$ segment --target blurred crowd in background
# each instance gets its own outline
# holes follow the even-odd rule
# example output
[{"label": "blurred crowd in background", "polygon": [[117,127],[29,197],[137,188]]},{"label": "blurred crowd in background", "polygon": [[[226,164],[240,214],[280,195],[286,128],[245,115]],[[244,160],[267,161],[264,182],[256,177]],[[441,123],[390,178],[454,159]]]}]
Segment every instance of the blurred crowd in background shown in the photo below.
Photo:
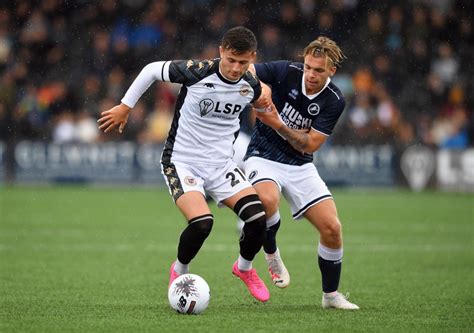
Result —
[{"label": "blurred crowd in background", "polygon": [[[96,142],[119,139],[117,134],[104,136],[97,129],[97,120],[101,112],[119,103],[129,85],[144,66],[153,61],[179,59],[210,59],[218,56],[218,46],[223,33],[230,27],[243,25],[253,30],[258,38],[258,62],[284,59],[300,61],[302,49],[319,35],[330,37],[340,45],[347,57],[333,79],[343,92],[347,102],[346,109],[330,142],[338,144],[391,144],[401,148],[416,142],[443,148],[465,148],[474,144],[473,88],[474,76],[474,43],[472,16],[474,5],[471,1],[447,0],[368,1],[344,0],[245,1],[191,0],[172,1],[160,0],[132,0],[70,1],[50,0],[34,1],[23,0],[0,2],[0,141],[12,142],[27,139],[57,142]],[[132,112],[122,139],[140,142],[164,142],[169,130],[179,85],[157,82],[142,98]]]}]

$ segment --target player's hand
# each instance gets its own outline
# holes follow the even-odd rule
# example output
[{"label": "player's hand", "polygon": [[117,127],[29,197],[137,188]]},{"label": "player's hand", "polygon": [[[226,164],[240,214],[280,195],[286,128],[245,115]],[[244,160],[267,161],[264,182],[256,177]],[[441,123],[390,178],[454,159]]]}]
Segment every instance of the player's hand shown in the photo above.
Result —
[{"label": "player's hand", "polygon": [[271,88],[267,85],[262,82],[261,83],[262,92],[258,100],[254,103],[254,107],[261,109],[265,109],[271,107],[272,101],[272,95]]},{"label": "player's hand", "polygon": [[258,110],[254,108],[256,116],[261,122],[270,127],[276,130],[283,126],[286,126],[282,120],[274,104],[272,103],[269,107],[262,111],[263,110]]},{"label": "player's hand", "polygon": [[100,124],[99,129],[107,133],[113,129],[118,126],[119,133],[122,133],[125,126],[128,120],[129,114],[131,108],[122,103],[114,107],[101,113],[101,118],[96,121]]}]

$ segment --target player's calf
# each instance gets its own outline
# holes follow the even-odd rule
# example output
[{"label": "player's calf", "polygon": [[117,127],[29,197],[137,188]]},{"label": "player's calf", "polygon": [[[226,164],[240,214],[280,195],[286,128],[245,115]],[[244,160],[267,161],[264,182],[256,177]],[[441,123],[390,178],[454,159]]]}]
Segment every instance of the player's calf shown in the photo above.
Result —
[{"label": "player's calf", "polygon": [[180,237],[178,248],[178,259],[180,263],[184,264],[188,264],[196,255],[202,246],[205,240],[209,235],[212,229],[213,223],[213,216],[210,214],[206,214],[201,216],[196,217],[190,220],[188,225],[182,233]]},{"label": "player's calf", "polygon": [[240,255],[247,260],[252,261],[262,246],[265,239],[266,219],[265,211],[261,202],[256,194],[251,194],[240,199],[234,206],[234,211],[245,224],[242,231],[239,243],[240,243]]}]

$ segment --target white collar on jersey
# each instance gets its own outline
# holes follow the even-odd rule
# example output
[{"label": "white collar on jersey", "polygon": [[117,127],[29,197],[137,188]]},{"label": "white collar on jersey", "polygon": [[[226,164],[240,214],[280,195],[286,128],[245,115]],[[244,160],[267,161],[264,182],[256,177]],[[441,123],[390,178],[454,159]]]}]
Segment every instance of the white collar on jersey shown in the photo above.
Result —
[{"label": "white collar on jersey", "polygon": [[316,94],[308,95],[306,92],[305,82],[304,79],[304,74],[302,77],[302,91],[305,96],[310,99],[314,99],[316,97],[328,86],[331,81],[330,77],[328,77],[326,82],[322,89],[318,92]]}]

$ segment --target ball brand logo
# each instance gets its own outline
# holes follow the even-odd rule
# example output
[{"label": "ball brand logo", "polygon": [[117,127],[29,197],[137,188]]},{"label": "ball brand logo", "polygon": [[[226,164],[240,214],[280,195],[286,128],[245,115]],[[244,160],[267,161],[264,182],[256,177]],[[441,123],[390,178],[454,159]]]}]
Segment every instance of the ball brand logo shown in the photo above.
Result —
[{"label": "ball brand logo", "polygon": [[317,103],[313,103],[308,106],[308,112],[309,114],[314,116],[318,114],[320,111],[320,107]]},{"label": "ball brand logo", "polygon": [[199,294],[197,288],[195,284],[195,280],[191,277],[185,277],[183,280],[175,285],[174,293],[179,294],[184,294],[187,296],[185,297],[194,296],[199,296]]},{"label": "ball brand logo", "polygon": [[200,110],[200,114],[202,117],[208,114],[214,107],[214,102],[210,99],[203,99],[199,104]]}]

